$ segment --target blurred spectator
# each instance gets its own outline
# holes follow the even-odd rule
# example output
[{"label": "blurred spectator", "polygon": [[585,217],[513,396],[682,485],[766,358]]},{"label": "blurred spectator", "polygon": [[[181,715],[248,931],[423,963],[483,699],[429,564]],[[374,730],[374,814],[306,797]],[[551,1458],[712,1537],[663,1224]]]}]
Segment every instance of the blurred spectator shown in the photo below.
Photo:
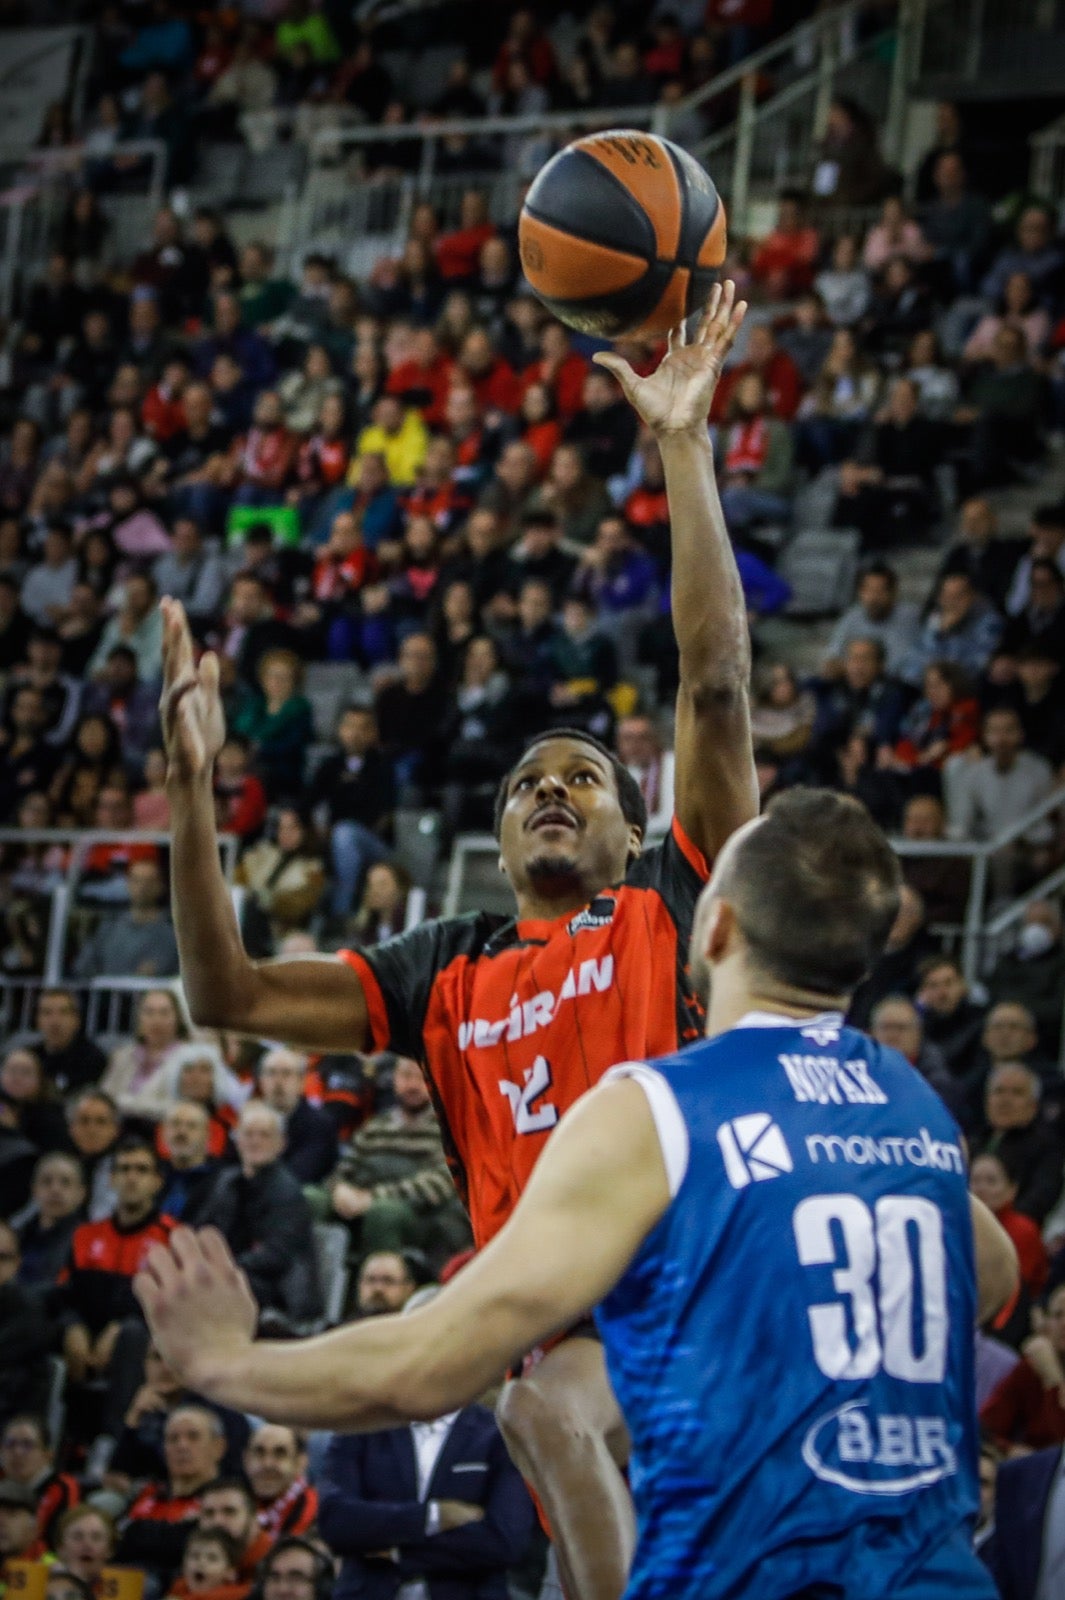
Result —
[{"label": "blurred spectator", "polygon": [[307,747],[313,736],[310,704],[302,693],[302,663],[293,652],[281,649],[265,651],[258,663],[257,674],[259,688],[246,697],[233,720],[233,731],[249,741],[257,770],[269,798],[298,791],[301,785]]},{"label": "blurred spectator", "polygon": [[256,1501],[258,1525],[275,1541],[283,1537],[305,1535],[316,1523],[318,1497],[306,1478],[307,1460],[305,1441],[295,1429],[279,1425],[261,1424],[253,1433],[245,1449],[243,1460],[244,1471]]},{"label": "blurred spectator", "polygon": [[732,399],[742,381],[750,374],[761,378],[770,408],[775,416],[785,422],[791,421],[797,412],[802,391],[802,380],[795,363],[778,345],[772,327],[766,323],[755,323],[748,332],[745,359],[727,368],[716,390],[711,408],[711,420],[721,422],[729,415]]},{"label": "blurred spectator", "polygon": [[62,1329],[62,1349],[71,1382],[79,1386],[96,1377],[107,1380],[101,1431],[115,1437],[134,1390],[149,1336],[132,1289],[132,1280],[149,1245],[168,1240],[173,1223],[157,1209],[163,1179],[153,1146],[135,1135],[127,1135],[116,1145],[110,1178],[116,1199],[113,1216],[83,1224],[74,1231],[69,1262],[61,1278],[60,1310]]},{"label": "blurred spectator", "polygon": [[175,993],[169,989],[162,988],[144,991],[136,1006],[134,1038],[129,1044],[119,1046],[112,1054],[99,1086],[113,1097],[123,1114],[129,1116],[159,1116],[166,1101],[158,1098],[161,1070],[188,1037],[188,1031]]},{"label": "blurred spectator", "polygon": [[215,765],[214,790],[219,829],[223,832],[234,833],[245,843],[259,833],[267,818],[267,798],[259,778],[248,770],[250,756],[248,743],[238,735],[228,733]]},{"label": "blurred spectator", "polygon": [[1061,1568],[1065,1530],[1056,1497],[1065,1453],[1057,1446],[1032,1453],[1021,1448],[1012,1459],[1003,1462],[998,1472],[994,1506],[995,1519],[989,1563],[1004,1600],[1039,1600],[1042,1572],[1051,1575]]},{"label": "blurred spectator", "polygon": [[409,796],[436,786],[440,778],[440,732],[446,713],[445,687],[439,678],[435,645],[428,634],[412,633],[403,640],[398,653],[398,679],[378,690],[375,705],[377,725],[383,732],[385,753],[393,763],[400,804],[409,803]]},{"label": "blurred spectator", "polygon": [[171,550],[158,557],[153,566],[153,577],[158,593],[182,601],[194,631],[204,628],[218,612],[222,603],[225,581],[221,557],[205,543],[202,529],[194,519],[186,516],[175,519],[171,531]]},{"label": "blurred spectator", "polygon": [[653,827],[658,819],[673,819],[673,776],[672,759],[664,752],[660,735],[652,717],[646,714],[635,714],[621,719],[616,729],[615,746],[617,754],[639,785],[647,808],[649,827]]},{"label": "blurred spectator", "polygon": [[246,1275],[261,1310],[276,1310],[299,1321],[318,1314],[319,1297],[311,1231],[311,1215],[297,1181],[280,1161],[285,1141],[281,1116],[270,1106],[255,1101],[242,1110],[234,1137],[240,1166],[221,1172],[200,1214],[200,1224],[218,1227]]},{"label": "blurred spectator", "polygon": [[638,419],[632,407],[623,397],[614,378],[600,368],[591,368],[584,379],[581,408],[565,428],[564,436],[567,442],[579,446],[585,466],[594,477],[604,481],[625,470],[636,439]]},{"label": "blurred spectator", "polygon": [[515,705],[506,671],[502,669],[499,648],[489,635],[475,635],[465,649],[453,703],[440,734],[447,753],[443,762],[442,807],[444,840],[449,843],[460,829],[488,823],[495,789],[514,758],[519,742],[515,719]]},{"label": "blurred spectator", "polygon": [[922,1012],[905,995],[888,995],[877,1003],[871,1013],[869,1030],[872,1037],[883,1046],[900,1052],[950,1106],[956,1103],[956,1093],[940,1049],[927,1040]]},{"label": "blurred spectator", "polygon": [[142,1567],[162,1584],[168,1582],[178,1568],[186,1539],[199,1514],[203,1490],[217,1477],[225,1446],[225,1434],[221,1420],[214,1411],[200,1405],[185,1405],[171,1412],[165,1424],[163,1448],[167,1472],[163,1481],[149,1483],[135,1498],[122,1523],[116,1558],[119,1563]]},{"label": "blurred spectator", "polygon": [[111,1181],[113,1156],[122,1128],[117,1106],[106,1092],[94,1087],[85,1087],[67,1101],[67,1118],[70,1141],[84,1171],[88,1197],[86,1207],[91,1222],[108,1216],[115,1206],[115,1194]]},{"label": "blurred spectator", "polygon": [[983,1054],[989,1071],[999,1064],[1019,1061],[1033,1070],[1045,1082],[1052,1080],[1058,1071],[1056,1065],[1039,1047],[1039,1036],[1034,1015],[1025,1005],[1016,1000],[1000,1000],[992,1004],[987,1014],[982,1040]]},{"label": "blurred spectator", "polygon": [[953,420],[969,429],[969,439],[962,467],[962,480],[971,489],[1012,482],[1043,453],[1044,390],[1042,376],[1029,359],[1024,332],[1009,324],[1002,325],[992,339],[990,360],[978,365],[964,385],[963,402]]},{"label": "blurred spectator", "polygon": [[219,1167],[218,1159],[209,1153],[210,1117],[206,1106],[191,1100],[180,1100],[168,1105],[161,1119],[160,1132],[167,1153],[161,1204],[166,1214],[187,1225],[195,1225],[200,1210],[213,1186]]},{"label": "blurred spectator", "polygon": [[334,1123],[325,1113],[308,1101],[305,1092],[309,1064],[307,1058],[290,1049],[274,1048],[263,1057],[258,1070],[258,1088],[263,1101],[274,1109],[282,1119],[285,1139],[282,1160],[287,1169],[305,1185],[320,1182],[332,1169],[338,1157]]},{"label": "blurred spectator", "polygon": [[941,453],[937,427],[919,412],[919,391],[909,377],[900,377],[893,382],[886,404],[860,438],[853,458],[841,464],[838,495],[833,520],[837,526],[858,526],[867,545],[883,548],[925,531],[930,525],[936,505],[935,469]]},{"label": "blurred spectator", "polygon": [[881,272],[892,259],[900,257],[916,265],[926,260],[930,252],[919,224],[909,215],[904,201],[899,195],[889,195],[883,202],[879,222],[870,229],[866,237],[862,255],[863,264],[870,273]]},{"label": "blurred spectator", "polygon": [[1024,1446],[1029,1452],[1065,1443],[1065,1365],[1065,1284],[1055,1289],[1048,1298],[1043,1330],[1024,1342],[1021,1362],[1001,1381],[980,1411],[980,1426],[1007,1447]]},{"label": "blurred spectator", "polygon": [[[152,1344],[145,1352],[139,1384],[124,1416],[122,1429],[110,1455],[103,1482],[108,1490],[128,1495],[133,1484],[166,1477],[167,1465],[164,1443],[167,1424],[172,1414],[188,1405],[198,1405],[204,1403],[183,1387],[177,1375],[163,1360]],[[223,1470],[235,1470],[251,1431],[246,1419],[240,1414],[211,1405],[205,1408],[217,1414],[225,1435],[225,1449],[221,1465]]]},{"label": "blurred spectator", "polygon": [[[948,826],[956,838],[987,841],[1000,837],[1014,821],[1036,807],[1055,787],[1054,773],[1046,761],[1024,748],[1023,726],[1017,712],[1005,706],[988,712],[983,723],[984,757],[957,761],[948,770],[946,786]],[[1029,877],[1048,861],[1047,852],[1053,838],[1053,825],[1047,820],[1033,824],[1023,837],[996,854],[991,867],[1000,888]]]},{"label": "blurred spectator", "polygon": [[[21,1262],[18,1238],[11,1222],[0,1220],[0,1421],[6,1424],[5,1433],[28,1405],[44,1406],[47,1400],[48,1374],[46,1353],[54,1341],[54,1328],[40,1296],[29,1287],[17,1281]],[[5,1476],[0,1479],[0,1493],[10,1485],[14,1451],[4,1451],[0,1462]],[[29,1511],[36,1516],[37,1498],[26,1483],[16,1486],[26,1494]],[[19,1553],[13,1549],[0,1547],[0,1558]]]},{"label": "blurred spectator", "polygon": [[439,1127],[422,1071],[415,1062],[400,1057],[393,1071],[394,1106],[370,1118],[355,1132],[326,1184],[308,1195],[319,1217],[348,1224],[355,1253],[363,1256],[415,1247],[432,1259],[445,1260],[468,1243],[468,1227],[445,1160]]},{"label": "blurred spectator", "polygon": [[332,1592],[331,1572],[317,1545],[303,1538],[288,1537],[279,1541],[264,1559],[258,1576],[264,1600],[302,1600],[310,1591],[323,1600],[330,1600]]},{"label": "blurred spectator", "polygon": [[1049,1263],[1039,1227],[1028,1217],[1013,1209],[1019,1187],[999,1154],[986,1151],[973,1160],[970,1173],[970,1186],[973,1192],[992,1212],[1011,1240],[1017,1253],[1022,1284],[1034,1300],[1041,1295],[1049,1273]]},{"label": "blurred spectator", "polygon": [[255,1498],[245,1476],[221,1476],[207,1487],[201,1497],[201,1507],[197,1525],[200,1529],[222,1529],[233,1541],[236,1549],[238,1580],[245,1585],[252,1581],[259,1565],[268,1554],[273,1542],[268,1532],[258,1524]]},{"label": "blurred spectator", "polygon": [[1054,219],[1050,209],[1038,204],[1024,206],[1017,217],[1014,242],[1000,250],[981,285],[981,292],[988,299],[996,301],[1004,296],[1010,278],[1018,273],[1026,276],[1036,296],[1054,306],[1060,298],[1065,259],[1054,235]]},{"label": "blurred spectator", "polygon": [[115,1525],[107,1513],[91,1505],[83,1503],[68,1509],[60,1519],[57,1530],[56,1555],[58,1565],[78,1578],[95,1593],[105,1566],[113,1555],[117,1537]]},{"label": "blurred spectator", "polygon": [[[902,869],[905,880],[923,899],[929,923],[961,924],[969,892],[971,862],[953,855],[902,857]],[[946,813],[941,799],[937,795],[917,793],[907,801],[903,812],[902,835],[904,839],[922,842],[947,842]]]},{"label": "blurred spectator", "polygon": [[843,649],[842,670],[839,675],[813,681],[816,703],[816,714],[812,737],[813,748],[821,755],[855,733],[863,734],[878,749],[895,744],[902,724],[904,702],[897,684],[886,675],[883,647],[875,638],[857,636],[851,638]]},{"label": "blurred spectator", "polygon": [[249,890],[249,902],[245,909],[245,930],[255,947],[265,945],[264,953],[285,931],[305,927],[321,902],[325,888],[325,867],[317,837],[294,807],[280,807],[273,830],[246,852],[237,868],[236,879]]},{"label": "blurred spectator", "polygon": [[841,669],[847,645],[857,639],[876,641],[883,653],[883,668],[891,676],[897,675],[916,642],[920,625],[917,607],[898,598],[898,576],[893,568],[884,563],[869,563],[858,578],[854,602],[840,617],[835,625],[827,648],[826,675],[838,673]]},{"label": "blurred spectator", "polygon": [[865,111],[854,101],[838,96],[830,106],[824,135],[821,141],[811,186],[816,199],[842,206],[867,205],[880,199],[889,186],[890,176],[877,147],[875,127]]},{"label": "blurred spectator", "polygon": [[138,677],[137,652],[128,645],[117,644],[110,649],[93,682],[87,686],[84,702],[85,715],[104,718],[119,735],[122,759],[129,770],[139,769],[158,734],[158,696],[156,690]]},{"label": "blurred spectator", "polygon": [[773,230],[760,241],[751,263],[752,276],[762,285],[768,298],[772,300],[791,299],[810,288],[820,248],[819,232],[804,219],[802,194],[797,191],[786,191],[780,195],[776,224]]},{"label": "blurred spectator", "polygon": [[44,1552],[37,1533],[35,1498],[31,1490],[17,1483],[0,1480],[0,1571],[9,1581],[7,1563],[11,1561],[37,1561]]},{"label": "blurred spectator", "polygon": [[121,644],[127,645],[136,655],[137,677],[147,684],[157,684],[161,676],[162,642],[162,624],[154,579],[147,573],[131,573],[123,584],[121,605],[106,624],[88,669],[91,676],[98,677],[115,646]]},{"label": "blurred spectator", "polygon": [[1062,944],[1062,918],[1059,906],[1051,900],[1036,900],[1027,905],[1018,924],[1014,950],[999,956],[988,983],[991,1000],[1008,1000],[1024,1008],[1036,1022],[1040,1043],[1047,1054],[1056,1058],[1065,999],[1065,951]]},{"label": "blurred spectator", "polygon": [[409,875],[399,863],[394,861],[384,861],[372,865],[367,872],[362,898],[351,929],[353,942],[360,946],[372,946],[406,930],[407,904],[412,884]]},{"label": "blurred spectator", "polygon": [[967,577],[977,592],[987,600],[1001,605],[1003,596],[1009,592],[1014,575],[1023,552],[1019,540],[1001,537],[997,531],[997,518],[988,500],[983,497],[973,497],[963,502],[959,509],[957,538],[945,555],[937,577],[937,589],[941,579],[949,574],[960,573]]},{"label": "blurred spectator", "polygon": [[962,572],[951,572],[940,579],[935,592],[935,605],[901,674],[911,685],[919,683],[926,668],[934,663],[950,664],[962,669],[975,678],[983,673],[1000,639],[1003,625],[1000,617],[988,601],[978,594],[971,579]]},{"label": "blurred spectator", "polygon": [[1038,1075],[1021,1062],[1001,1062],[993,1068],[988,1078],[985,1093],[985,1128],[972,1145],[974,1155],[989,1152],[1000,1156],[1010,1172],[1019,1176],[1019,1191],[1014,1203],[1016,1209],[1041,1225],[1060,1195],[1063,1178],[1063,1161],[1061,1149],[1051,1128],[1040,1119],[1041,1082]]},{"label": "blurred spectator", "polygon": [[44,1289],[55,1285],[67,1261],[73,1233],[82,1220],[86,1191],[82,1168],[77,1158],[62,1151],[54,1151],[41,1157],[34,1169],[31,1193],[31,1206],[17,1221],[20,1252],[19,1281],[29,1288]]},{"label": "blurred spectator", "polygon": [[307,805],[314,816],[322,809],[329,831],[333,877],[331,908],[333,915],[341,918],[351,912],[368,866],[389,853],[382,836],[394,805],[394,786],[390,765],[380,749],[377,723],[371,707],[351,706],[342,711],[335,734],[339,748],[320,763],[308,788]]},{"label": "blurred spectator", "polygon": [[104,917],[78,955],[75,965],[76,976],[83,979],[134,974],[141,977],[170,976],[178,972],[177,944],[169,914],[163,907],[166,891],[158,862],[147,860],[131,860],[126,873],[129,910]]},{"label": "blurred spectator", "polygon": [[2,1482],[19,1484],[30,1489],[35,1496],[39,1536],[48,1549],[54,1549],[59,1529],[66,1514],[82,1497],[77,1479],[70,1474],[56,1470],[54,1454],[49,1445],[45,1424],[40,1416],[25,1412],[10,1419],[4,1428],[0,1446],[0,1468],[3,1474]]},{"label": "blurred spectator", "polygon": [[829,321],[840,327],[851,328],[858,324],[867,312],[871,297],[870,277],[860,263],[858,241],[853,234],[841,234],[832,247],[829,266],[816,275],[814,285],[824,305]]},{"label": "blurred spectator", "polygon": [[903,721],[900,738],[892,752],[881,756],[881,765],[911,778],[912,785],[925,791],[938,792],[938,774],[950,756],[969,750],[979,737],[979,706],[965,672],[950,661],[934,661],[923,673],[923,694]]},{"label": "blurred spectator", "polygon": [[741,534],[755,524],[790,522],[791,506],[789,496],[793,467],[792,431],[771,411],[765,384],[759,375],[751,371],[734,387],[718,445],[722,459],[721,502],[730,531]]},{"label": "blurred spectator", "polygon": [[0,1088],[16,1116],[19,1129],[40,1151],[60,1149],[66,1146],[65,1121],[61,1101],[54,1088],[45,1075],[41,1061],[37,1054],[27,1046],[8,1048],[0,1064]]},{"label": "blurred spectator", "polygon": [[1065,662],[1065,579],[1055,561],[1040,558],[1032,562],[1029,572],[1029,601],[1022,611],[1008,618],[1000,643],[999,656],[1005,659],[997,669],[1002,673],[1008,661],[1011,671],[1016,673],[1016,660],[1021,653],[1035,646],[1060,663]]},{"label": "blurred spectator", "polygon": [[206,1529],[197,1523],[187,1535],[182,1553],[180,1575],[171,1585],[171,1600],[189,1600],[189,1596],[202,1596],[206,1600],[244,1600],[247,1586],[238,1582],[240,1552],[231,1537],[221,1528]]},{"label": "blurred spectator", "polygon": [[985,1008],[970,998],[967,984],[956,961],[948,956],[931,956],[921,965],[916,998],[924,1018],[926,1037],[938,1048],[951,1075],[958,1079],[965,1079],[977,1064],[977,1052],[984,1024]]},{"label": "blurred spectator", "polygon": [[58,1092],[65,1094],[98,1081],[106,1066],[106,1057],[97,1044],[86,1036],[83,1030],[80,1003],[74,991],[55,987],[42,989],[37,1002],[35,1017],[38,1033],[29,1043],[40,1060],[46,1075]]},{"label": "blurred spectator", "polygon": [[1028,532],[1029,548],[1016,564],[1004,608],[1010,617],[1020,616],[1031,601],[1031,581],[1034,564],[1038,561],[1052,561],[1065,575],[1065,504],[1039,506],[1032,514]]}]

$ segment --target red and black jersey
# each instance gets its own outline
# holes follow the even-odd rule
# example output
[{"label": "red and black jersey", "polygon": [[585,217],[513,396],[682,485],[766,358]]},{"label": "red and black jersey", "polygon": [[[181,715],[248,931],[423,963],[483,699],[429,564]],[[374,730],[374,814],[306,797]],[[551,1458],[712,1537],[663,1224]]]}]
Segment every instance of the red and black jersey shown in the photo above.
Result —
[{"label": "red and black jersey", "polygon": [[565,1112],[617,1062],[666,1054],[701,1033],[702,1014],[685,972],[694,907],[708,875],[707,863],[675,819],[670,836],[637,859],[621,885],[605,889],[584,909],[541,923],[480,914],[432,921],[364,953],[341,952],[359,974],[366,995],[374,1050],[390,1049],[421,1060],[426,1068],[455,1181],[469,1211],[475,1239],[481,1247],[503,1226],[518,1200],[550,1131]]},{"label": "red and black jersey", "polygon": [[172,1494],[163,1483],[150,1483],[133,1501],[122,1524],[115,1559],[118,1564],[140,1566],[168,1577],[180,1566],[186,1538],[199,1517],[204,1484],[197,1492],[187,1495]]},{"label": "red and black jersey", "polygon": [[34,1492],[38,1495],[37,1512],[38,1532],[48,1547],[54,1549],[59,1522],[65,1512],[80,1502],[81,1490],[77,1480],[71,1474],[54,1472],[48,1474],[40,1483],[34,1485]]},{"label": "red and black jersey", "polygon": [[58,1280],[63,1289],[62,1306],[64,1311],[73,1315],[95,1335],[112,1322],[140,1316],[141,1312],[132,1290],[132,1279],[139,1270],[150,1248],[157,1243],[166,1243],[175,1224],[169,1216],[152,1213],[146,1220],[126,1228],[114,1216],[83,1224],[74,1231],[69,1262],[61,1272]]},{"label": "red and black jersey", "polygon": [[297,1478],[284,1493],[268,1504],[260,1505],[257,1515],[259,1525],[273,1541],[282,1537],[303,1535],[312,1528],[317,1518],[318,1508],[317,1491],[302,1478]]}]

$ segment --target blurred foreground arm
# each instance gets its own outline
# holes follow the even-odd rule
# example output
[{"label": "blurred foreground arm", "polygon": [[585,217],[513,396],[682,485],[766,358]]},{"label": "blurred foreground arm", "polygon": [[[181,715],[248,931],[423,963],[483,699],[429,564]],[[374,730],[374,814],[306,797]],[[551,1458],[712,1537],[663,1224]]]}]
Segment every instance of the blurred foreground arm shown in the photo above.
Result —
[{"label": "blurred foreground arm", "polygon": [[971,1215],[973,1224],[978,1306],[977,1321],[982,1326],[1009,1302],[1015,1293],[1019,1282],[1018,1260],[1014,1245],[991,1211],[976,1196],[970,1196]]}]

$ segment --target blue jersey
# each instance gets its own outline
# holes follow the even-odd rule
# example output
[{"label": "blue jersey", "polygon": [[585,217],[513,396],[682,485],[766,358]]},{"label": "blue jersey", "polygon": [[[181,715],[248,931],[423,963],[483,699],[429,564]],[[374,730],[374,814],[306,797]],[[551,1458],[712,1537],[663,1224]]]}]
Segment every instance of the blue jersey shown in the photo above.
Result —
[{"label": "blue jersey", "polygon": [[616,1069],[642,1081],[656,1119],[675,1198],[597,1314],[611,1379],[632,1436],[631,1480],[640,1532],[627,1600],[929,1600],[994,1600],[996,1590],[970,1547],[978,1494],[973,1348],[976,1296],[970,1211],[960,1134],[940,1100],[905,1060],[829,1015],[804,1023],[755,1013],[730,1032],[653,1064]]}]

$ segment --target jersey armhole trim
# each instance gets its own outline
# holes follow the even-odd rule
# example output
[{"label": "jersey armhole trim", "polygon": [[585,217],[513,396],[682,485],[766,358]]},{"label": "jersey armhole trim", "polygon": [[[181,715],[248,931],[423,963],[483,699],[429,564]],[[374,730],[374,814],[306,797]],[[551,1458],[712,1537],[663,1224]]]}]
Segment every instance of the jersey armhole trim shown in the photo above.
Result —
[{"label": "jersey armhole trim", "polygon": [[353,969],[361,983],[366,1001],[372,1043],[375,1053],[389,1049],[391,1033],[386,1004],[376,975],[371,965],[359,952],[343,949],[337,952],[339,958]]},{"label": "jersey armhole trim", "polygon": [[698,847],[689,837],[680,821],[678,816],[674,814],[671,826],[671,830],[675,843],[688,863],[704,882],[709,879],[712,865]]},{"label": "jersey armhole trim", "polygon": [[615,1066],[604,1077],[603,1082],[631,1079],[639,1084],[645,1094],[655,1125],[666,1170],[670,1197],[675,1200],[686,1175],[690,1157],[690,1140],[687,1126],[672,1088],[660,1073],[645,1063],[627,1062]]}]

